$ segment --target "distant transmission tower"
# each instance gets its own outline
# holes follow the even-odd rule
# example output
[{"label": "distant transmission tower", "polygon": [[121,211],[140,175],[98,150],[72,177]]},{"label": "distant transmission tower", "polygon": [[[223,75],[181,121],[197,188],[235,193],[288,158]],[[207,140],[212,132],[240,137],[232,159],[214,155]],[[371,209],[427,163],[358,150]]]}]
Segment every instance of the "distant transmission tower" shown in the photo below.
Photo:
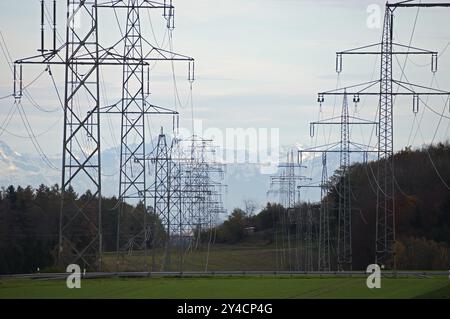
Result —
[{"label": "distant transmission tower", "polygon": [[328,198],[328,179],[327,158],[327,154],[326,152],[322,154],[322,172],[320,190],[321,188],[321,201],[319,223],[319,238],[318,261],[318,271],[331,271],[331,253],[330,230],[330,222]]},{"label": "distant transmission tower", "polygon": [[[337,262],[338,270],[352,270],[352,222],[351,218],[352,214],[351,201],[351,186],[349,176],[349,170],[351,162],[350,153],[360,153],[365,154],[369,152],[375,152],[375,150],[368,150],[369,146],[361,144],[351,141],[350,132],[350,127],[354,125],[376,125],[379,123],[362,119],[354,116],[350,116],[348,106],[348,97],[344,90],[342,107],[340,116],[327,119],[311,123],[310,130],[311,137],[315,136],[315,127],[320,125],[331,126],[335,125],[340,127],[340,141],[299,151],[302,159],[304,153],[321,153],[325,156],[332,153],[338,153],[340,162],[339,175],[339,180],[336,186],[336,191],[338,198],[338,216],[337,239]],[[321,187],[322,189],[322,202],[326,193],[327,186],[324,182],[326,171],[323,171]],[[323,248],[327,250],[325,243],[329,238],[323,237]],[[318,230],[320,234],[326,235],[326,228]],[[327,218],[321,226],[326,227],[327,222],[329,225],[329,218]],[[326,164],[326,157],[321,159],[324,168]],[[324,100],[320,97],[318,102],[322,103]],[[353,102],[358,103],[357,98]],[[323,202],[321,206],[326,206]],[[326,218],[326,214],[322,216]],[[319,259],[321,258],[319,251]]]},{"label": "distant transmission tower", "polygon": [[[307,215],[301,214],[302,223],[306,225],[306,231],[302,243],[306,248],[305,254],[307,257],[303,264],[303,270],[312,271],[315,269],[314,264],[315,264],[312,251],[313,251],[314,242],[318,241],[317,264],[317,271],[331,271],[331,243],[329,206],[327,195],[328,197],[329,183],[328,179],[327,156],[326,151],[322,151],[322,171],[320,184],[312,182],[305,184],[298,185],[299,193],[299,201],[302,189],[319,188],[321,192],[321,197],[320,204],[318,237],[313,230],[314,220],[312,208],[308,208]],[[302,155],[304,151],[299,151],[299,163],[303,162]],[[301,228],[303,231],[305,227],[302,225]]]},{"label": "distant transmission tower", "polygon": [[[431,55],[431,70],[434,74],[437,70],[437,52],[430,51],[400,44],[394,43],[394,11],[400,7],[450,7],[450,3],[415,3],[411,0],[391,4],[387,2],[385,13],[382,38],[382,42],[336,53],[336,70],[339,74],[342,70],[342,55],[381,55],[380,79],[331,91],[319,93],[319,102],[323,102],[326,95],[354,95],[354,100],[359,101],[360,96],[379,96],[378,119],[378,158],[376,219],[375,262],[390,268],[396,269],[395,248],[395,199],[393,151],[393,118],[394,96],[413,96],[413,111],[418,112],[420,96],[433,95],[450,95],[448,92],[393,79],[393,55]],[[376,87],[380,88],[377,93],[370,90]],[[379,50],[371,50],[377,46]],[[395,85],[398,90],[393,90]],[[394,48],[400,50],[395,52]]]},{"label": "distant transmission tower", "polygon": [[167,270],[171,262],[170,258],[171,254],[170,247],[171,249],[171,236],[173,233],[173,229],[176,225],[178,216],[172,216],[173,211],[171,209],[171,191],[172,191],[170,183],[171,165],[171,152],[167,142],[166,137],[162,130],[155,150],[155,157],[152,159],[155,164],[154,206],[155,214],[160,218],[162,223],[164,226],[164,234],[158,234],[164,236],[164,254],[163,258],[162,271]]},{"label": "distant transmission tower", "polygon": [[297,163],[294,157],[294,150],[290,150],[287,154],[286,161],[285,163],[280,163],[278,167],[281,172],[277,175],[271,176],[269,193],[278,194],[280,203],[285,209],[285,213],[280,214],[281,224],[281,232],[283,249],[281,259],[281,264],[283,264],[286,259],[290,271],[293,270],[291,235],[290,225],[295,221],[296,227],[296,232],[297,244],[295,248],[297,263],[297,268],[299,268],[299,264],[304,261],[304,258],[300,256],[299,250],[304,248],[299,246],[304,241],[300,240],[303,222],[300,209],[297,209],[297,204],[299,204],[297,196],[297,191],[299,183],[307,178],[301,175],[302,166]]},{"label": "distant transmission tower", "polygon": [[[163,233],[153,234],[155,240],[153,244],[153,250],[159,246],[155,239],[162,239],[163,253],[160,271],[172,271],[172,262],[173,248],[177,248],[179,256],[178,270],[183,272],[184,257],[189,249],[199,249],[202,233],[208,230],[211,232],[218,215],[225,212],[220,194],[223,186],[220,181],[223,177],[223,168],[221,164],[215,162],[207,155],[215,149],[211,144],[212,140],[206,140],[196,136],[183,140],[174,138],[170,144],[162,130],[156,147],[150,159],[155,166],[155,182],[153,186],[154,210],[155,214],[160,220],[163,227]],[[157,262],[154,260],[153,265],[154,270]],[[184,149],[185,143],[189,146]],[[208,250],[211,245],[208,241]]]}]

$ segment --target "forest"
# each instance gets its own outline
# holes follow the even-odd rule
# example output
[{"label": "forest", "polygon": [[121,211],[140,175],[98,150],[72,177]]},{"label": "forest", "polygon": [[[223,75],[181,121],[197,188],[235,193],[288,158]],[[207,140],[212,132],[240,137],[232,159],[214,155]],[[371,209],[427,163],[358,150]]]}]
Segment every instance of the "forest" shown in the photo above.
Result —
[{"label": "forest", "polygon": [[[450,146],[447,142],[415,150],[405,149],[394,155],[395,177],[396,245],[397,264],[399,269],[429,270],[438,269],[448,269],[450,261]],[[55,264],[57,252],[61,191],[58,185],[50,186],[42,185],[35,189],[31,187],[10,186],[0,191],[0,274],[36,272],[39,267],[41,271],[52,270]],[[321,204],[328,205],[331,218],[332,237],[335,232],[337,221],[337,209],[339,174],[337,171],[324,203],[300,203],[296,209],[289,212],[279,204],[269,203],[260,212],[237,208],[219,225],[214,230],[216,244],[241,245],[256,238],[258,245],[273,246],[276,241],[279,246],[285,232],[295,233],[301,213],[310,208],[314,213],[319,210]],[[355,163],[348,172],[351,183],[353,270],[362,270],[374,260],[376,188],[373,178],[377,162]],[[117,198],[102,198],[103,252],[112,251],[116,248]],[[127,206],[122,227],[132,229],[134,224],[141,218],[135,214],[143,214],[143,210]],[[79,195],[69,190],[69,196],[75,196],[77,201],[83,202],[90,194]],[[151,224],[161,228],[161,222],[149,210]],[[318,224],[318,214],[314,214],[314,233],[317,234]],[[94,205],[91,212],[95,213]]]},{"label": "forest", "polygon": [[[408,148],[394,154],[396,237],[396,245],[395,249],[398,269],[411,270],[449,269],[450,259],[450,144],[444,143],[413,150]],[[300,203],[294,210],[289,212],[278,204],[269,203],[260,213],[253,215],[242,209],[236,209],[224,223],[217,228],[216,242],[234,244],[247,241],[252,237],[259,237],[265,245],[272,245],[277,241],[279,246],[286,246],[287,236],[295,237],[290,241],[297,242],[295,235],[298,221],[303,217],[308,209],[312,209],[314,222],[313,239],[318,237],[319,212],[321,203]],[[375,251],[376,186],[375,179],[378,161],[353,164],[348,172],[351,188],[353,270],[363,270],[374,261]],[[333,177],[328,193],[322,204],[328,205],[332,242],[336,240],[338,212],[337,208],[339,199],[338,186],[342,178],[337,170]],[[250,235],[245,229],[255,229]],[[304,226],[301,226],[300,232],[305,232]],[[335,248],[330,252],[336,254]]]}]

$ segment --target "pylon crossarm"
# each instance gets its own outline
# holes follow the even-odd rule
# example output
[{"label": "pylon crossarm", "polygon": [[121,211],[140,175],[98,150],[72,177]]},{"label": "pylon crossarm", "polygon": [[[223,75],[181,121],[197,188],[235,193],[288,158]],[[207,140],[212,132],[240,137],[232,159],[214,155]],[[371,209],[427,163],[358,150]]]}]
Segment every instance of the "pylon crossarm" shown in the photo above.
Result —
[{"label": "pylon crossarm", "polygon": [[278,168],[293,168],[291,167],[298,168],[308,168],[305,166],[301,165],[298,163],[280,163],[278,166]]},{"label": "pylon crossarm", "polygon": [[322,145],[315,147],[310,148],[306,148],[302,150],[298,150],[298,154],[301,156],[306,153],[319,153],[327,151],[335,147],[339,146],[340,143],[338,142],[333,142],[335,143],[331,143]]},{"label": "pylon crossarm", "polygon": [[297,186],[298,189],[307,188],[323,188],[324,186],[320,184],[310,184],[306,185],[301,185]]},{"label": "pylon crossarm", "polygon": [[[141,58],[130,57],[113,51],[116,51],[115,47],[120,45],[126,39],[124,38],[114,45],[108,48],[103,48],[100,52],[100,60],[104,63],[108,63],[116,65],[135,65],[135,64],[147,66],[149,62],[160,61],[186,61],[193,62],[194,58],[167,50],[155,47],[151,44],[144,38],[141,40],[150,46],[146,51],[147,53]],[[89,57],[87,57],[86,61],[90,61]]]},{"label": "pylon crossarm", "polygon": [[[143,0],[138,0],[140,1],[136,1],[135,7],[139,9],[174,9],[174,7],[171,3],[173,2],[171,1],[170,0],[168,5],[165,0],[164,3],[163,3],[155,1]],[[114,0],[110,1],[104,1],[96,5],[97,8],[105,8],[124,9],[128,9],[129,7],[126,1],[124,0]]]},{"label": "pylon crossarm", "polygon": [[271,179],[272,182],[275,183],[283,182],[293,180],[306,180],[309,178],[305,176],[272,176]]},{"label": "pylon crossarm", "polygon": [[[309,124],[314,126],[317,125],[339,125],[343,123],[340,121],[341,117],[333,117],[335,118],[331,118],[318,121],[312,122]],[[377,122],[372,121],[352,116],[348,116],[349,120],[353,120],[354,121],[347,123],[350,125],[362,125],[369,124],[373,125],[377,124]]]},{"label": "pylon crossarm", "polygon": [[[359,96],[378,96],[383,94],[375,85],[381,82],[377,80],[368,85],[365,83],[347,87],[335,89],[335,90],[318,93],[318,102],[321,103],[325,102],[324,96],[331,96],[354,95],[354,102],[359,102]],[[392,83],[398,85],[399,90],[389,93],[395,96],[425,95],[450,95],[450,91],[441,90],[414,84],[412,83],[395,80],[393,78]],[[349,91],[349,89],[356,88],[364,85],[366,85],[363,89],[359,90]],[[410,87],[421,89],[427,91],[416,91]],[[367,91],[372,88],[376,89],[379,91]]]},{"label": "pylon crossarm", "polygon": [[[381,47],[382,43],[376,43],[378,44],[369,45],[356,48],[337,52],[336,53],[337,56],[344,55],[379,55],[385,53],[381,51]],[[403,54],[412,55],[419,55],[423,54],[434,55],[438,54],[438,52],[406,45],[397,43],[392,43],[393,47],[398,47],[407,50],[405,51],[392,51],[392,54],[403,55]],[[362,51],[365,49],[372,48],[379,47],[379,50],[369,51]]]},{"label": "pylon crossarm", "polygon": [[[149,51],[142,59],[123,56],[122,54],[111,52],[112,48],[98,50],[99,58],[92,58],[92,52],[87,54],[83,54],[73,58],[74,63],[78,65],[87,65],[94,66],[100,63],[104,66],[121,66],[125,65],[132,66],[138,65],[149,66],[151,62],[164,61],[185,61],[193,63],[194,59],[188,56],[157,48],[153,47]],[[58,54],[64,49],[64,46],[55,52],[46,53],[33,56],[18,60],[17,59],[14,63],[18,65],[24,64],[57,65],[66,65],[65,59]]]},{"label": "pylon crossarm", "polygon": [[[157,115],[179,115],[179,112],[166,108],[158,106],[145,102],[146,108],[142,112],[136,111],[127,111],[127,114],[144,114],[148,115],[152,114]],[[121,105],[122,101],[120,101],[115,104],[103,107],[101,107],[99,112],[102,114],[122,114]]]},{"label": "pylon crossarm", "polygon": [[[366,92],[366,91],[380,83],[380,80],[373,80],[375,81],[371,81],[358,84],[345,87],[322,92],[318,93],[318,102],[323,104],[324,100],[324,96],[329,95],[357,95],[372,94],[371,92],[367,93]],[[353,90],[353,93],[348,91]]]},{"label": "pylon crossarm", "polygon": [[422,3],[422,0],[418,3],[411,0],[407,1],[403,1],[395,3],[388,3],[385,5],[389,8],[393,8],[394,10],[399,7],[406,7],[404,8],[411,7],[423,7],[427,8],[436,7],[450,7],[450,3]]},{"label": "pylon crossarm", "polygon": [[64,50],[65,46],[65,44],[55,51],[47,52],[37,55],[32,56],[18,60],[15,61],[14,64],[50,64],[48,65],[57,64],[65,64],[65,58],[64,58],[58,54]]},{"label": "pylon crossarm", "polygon": [[378,148],[369,145],[353,142],[349,142],[350,145],[355,147],[355,149],[350,149],[350,151],[355,151],[355,153],[358,149],[361,152],[373,153],[377,153],[378,152]]},{"label": "pylon crossarm", "polygon": [[[299,151],[299,155],[301,159],[304,153],[338,153],[342,152],[339,147],[340,147],[340,142],[336,142],[336,143],[329,144]],[[349,144],[354,146],[354,148],[349,149],[348,152],[353,153],[361,153],[365,152],[374,153],[378,152],[378,150],[370,145],[366,145],[353,142],[349,142]]]},{"label": "pylon crossarm", "polygon": [[144,58],[144,60],[152,61],[152,59],[151,54],[156,52],[156,53],[160,55],[160,56],[159,60],[188,61],[194,61],[194,58],[167,50],[160,48],[158,48],[153,45],[147,40],[143,37],[143,42],[144,42],[151,47],[151,48]]},{"label": "pylon crossarm", "polygon": [[357,53],[362,50],[370,48],[377,47],[381,45],[381,43],[374,43],[376,44],[372,44],[359,47],[345,50],[343,51],[336,52],[336,55],[348,54],[352,54]]},{"label": "pylon crossarm", "polygon": [[[392,42],[389,48],[386,48],[385,42],[364,46],[358,48],[341,51],[336,53],[336,72],[341,73],[343,69],[343,55],[384,55],[389,54],[390,56],[395,55],[431,55],[431,70],[434,74],[437,70],[438,52],[415,47],[408,45],[398,44]],[[395,51],[394,48],[399,48],[404,49],[401,51]],[[367,51],[366,49],[372,48],[379,47],[375,50],[371,50]]]},{"label": "pylon crossarm", "polygon": [[[397,80],[393,80],[393,83],[397,84],[400,87],[406,90],[408,92],[403,93],[403,95],[414,95],[412,94],[419,95],[450,95],[450,91],[447,91],[433,88],[415,84],[407,82]],[[416,88],[426,90],[429,92],[418,92],[411,88]]]}]

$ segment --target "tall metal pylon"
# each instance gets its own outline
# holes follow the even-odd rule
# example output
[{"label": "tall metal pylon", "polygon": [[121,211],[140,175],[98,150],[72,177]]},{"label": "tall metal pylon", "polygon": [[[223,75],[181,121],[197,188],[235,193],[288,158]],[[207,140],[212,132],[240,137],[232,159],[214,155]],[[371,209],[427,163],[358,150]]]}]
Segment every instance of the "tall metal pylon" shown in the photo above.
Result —
[{"label": "tall metal pylon", "polygon": [[[102,259],[101,195],[100,108],[99,72],[101,63],[99,55],[97,1],[72,0],[67,2],[66,39],[62,47],[56,48],[56,2],[54,2],[53,33],[53,48],[47,49],[45,45],[44,18],[41,27],[41,47],[38,55],[16,61],[15,65],[19,66],[20,76],[15,75],[15,80],[22,82],[22,65],[27,64],[58,65],[64,66],[64,97],[63,104],[64,114],[62,160],[62,176],[58,258],[58,264],[62,267],[71,263],[79,264],[89,270],[96,270],[101,269]],[[84,189],[90,191],[80,198],[73,191],[80,192],[80,184],[85,185]],[[22,87],[15,85],[16,91],[14,95],[19,99],[22,95]],[[41,2],[41,14],[43,18],[45,3]]]},{"label": "tall metal pylon", "polygon": [[[433,73],[437,72],[437,64],[438,52],[431,51],[400,44],[394,42],[394,12],[397,8],[404,7],[428,8],[437,7],[450,7],[450,3],[418,3],[412,0],[395,3],[386,2],[382,39],[380,43],[365,46],[336,53],[336,69],[338,73],[342,72],[342,59],[344,55],[381,55],[380,79],[344,88],[319,93],[319,102],[323,103],[325,95],[342,95],[346,94],[353,95],[355,100],[359,102],[361,96],[378,96],[379,100],[378,110],[378,141],[377,145],[378,151],[377,187],[376,219],[375,262],[388,268],[396,269],[395,242],[395,184],[393,154],[393,145],[394,139],[393,132],[394,96],[413,96],[413,111],[418,112],[420,96],[433,95],[449,95],[449,92],[393,79],[393,55],[431,55],[431,69]],[[374,92],[370,90],[378,86],[379,92]],[[378,46],[378,50],[371,49]],[[395,85],[398,90],[393,90]]]},{"label": "tall metal pylon", "polygon": [[[337,261],[337,268],[339,271],[352,270],[352,228],[351,187],[349,174],[349,170],[351,162],[351,153],[358,153],[365,154],[378,152],[374,149],[369,149],[370,146],[357,143],[351,140],[350,131],[350,127],[356,125],[378,125],[378,122],[369,121],[349,114],[348,97],[344,89],[342,107],[340,116],[322,120],[311,123],[310,130],[311,137],[315,136],[315,127],[324,125],[329,126],[339,126],[340,130],[340,141],[299,151],[301,157],[300,162],[302,162],[303,153],[320,153],[324,156],[334,153],[338,153],[340,165],[338,173],[338,180],[335,186],[336,188],[338,206],[337,209],[338,217],[337,234],[336,238],[337,244],[337,249],[336,253]],[[322,188],[322,201],[325,199],[327,190],[328,190],[326,183],[323,179],[328,174],[324,170],[320,187]],[[330,236],[326,237],[326,224],[320,226],[325,228],[319,229],[319,234],[324,235],[322,244],[326,246],[326,240],[330,241]],[[326,169],[326,157],[322,159],[323,170]],[[328,209],[323,202],[321,209]],[[329,217],[323,221],[329,225]],[[319,259],[323,257],[320,251],[319,253]],[[354,99],[355,104],[360,101]],[[320,97],[319,102],[324,102]],[[328,244],[328,250],[330,249]]]},{"label": "tall metal pylon", "polygon": [[328,202],[328,177],[327,158],[327,154],[325,151],[322,155],[322,168],[321,183],[320,187],[321,191],[321,201],[319,221],[319,237],[318,260],[318,271],[331,271],[331,252],[330,229],[330,220]]},{"label": "tall metal pylon", "polygon": [[[282,267],[285,259],[289,269],[292,270],[301,268],[305,269],[306,266],[302,267],[299,265],[305,262],[303,251],[305,247],[302,233],[303,229],[303,225],[307,225],[303,219],[301,208],[297,207],[300,198],[297,198],[297,192],[299,183],[307,178],[301,175],[301,169],[305,168],[296,162],[293,149],[287,152],[285,163],[281,163],[277,166],[282,171],[277,175],[271,176],[269,189],[268,193],[279,194],[279,203],[286,209],[280,214],[281,224],[282,246],[283,248],[280,260]],[[295,223],[296,227],[296,235],[295,233],[296,243],[295,248],[296,268],[293,261],[291,237],[292,237],[290,226]]]},{"label": "tall metal pylon", "polygon": [[304,225],[305,236],[304,244],[305,248],[304,265],[304,271],[314,271],[316,263],[313,262],[314,249],[314,245],[317,241],[317,236],[315,236],[315,231],[314,214],[312,204],[308,201],[307,208],[305,214],[303,214],[305,222]]},{"label": "tall metal pylon", "polygon": [[290,150],[287,154],[285,163],[280,163],[277,168],[281,169],[280,174],[271,176],[270,183],[270,188],[268,193],[275,193],[279,195],[279,201],[287,210],[294,209],[296,204],[298,203],[297,192],[297,186],[300,181],[307,179],[307,178],[301,175],[300,169],[305,167],[300,165],[296,162],[294,154],[294,150]]},{"label": "tall metal pylon", "polygon": [[[123,68],[123,75],[121,109],[121,133],[120,156],[119,195],[120,206],[117,221],[117,240],[116,249],[118,256],[124,248],[129,251],[136,249],[144,252],[144,267],[147,268],[147,244],[148,228],[146,218],[147,214],[146,177],[146,163],[142,159],[146,156],[145,134],[145,117],[146,97],[144,91],[144,64],[131,65],[124,63]],[[143,49],[138,0],[128,0],[127,19],[124,40],[124,59],[131,59],[142,61],[143,57]],[[137,199],[139,204],[135,209],[142,209],[143,220],[138,220],[137,224],[143,226],[131,228],[132,234],[126,233],[121,225],[121,221],[123,217],[127,199]],[[119,269],[119,258],[117,258],[117,268]],[[136,216],[136,212],[131,212],[132,216]]]},{"label": "tall metal pylon", "polygon": [[[164,233],[156,236],[163,239],[163,257],[160,269],[165,271],[172,270],[172,261],[173,249],[177,248],[179,255],[178,270],[183,271],[184,256],[189,248],[199,248],[201,231],[211,230],[218,214],[223,213],[221,198],[216,198],[220,193],[221,184],[212,178],[212,174],[222,174],[222,167],[206,156],[212,149],[211,140],[206,140],[195,136],[190,140],[173,139],[170,147],[165,134],[161,132],[158,142],[151,159],[155,165],[154,202],[155,213],[161,221]],[[183,142],[188,143],[188,150],[183,149]],[[184,155],[187,152],[189,156]]]},{"label": "tall metal pylon", "polygon": [[[101,154],[100,127],[99,58],[98,27],[96,1],[73,0],[68,2],[68,16],[66,32],[66,42],[65,77],[66,81],[64,97],[64,123],[62,181],[61,227],[59,245],[60,261],[76,263],[82,262],[87,268],[94,269],[101,268],[102,245],[101,184]],[[79,203],[66,193],[74,181],[83,177],[88,178],[90,184],[87,188],[93,194],[86,203]],[[84,55],[91,55],[94,63],[83,65],[77,61]],[[89,216],[87,210],[92,204],[97,206],[95,215]],[[71,227],[79,227],[85,225],[77,235],[70,231]],[[90,148],[84,148],[79,142],[87,137]],[[85,99],[84,96],[88,96],[83,108],[76,106],[80,99]],[[77,19],[83,22],[83,26],[76,26]],[[88,232],[89,226],[94,227],[93,232]]]},{"label": "tall metal pylon", "polygon": [[[153,194],[148,191],[147,172],[146,128],[147,116],[156,115],[167,115],[178,116],[178,112],[149,103],[150,95],[150,61],[172,61],[177,60],[193,62],[192,58],[173,53],[154,46],[142,34],[140,14],[142,10],[158,9],[163,10],[167,25],[170,30],[174,28],[174,8],[171,1],[158,2],[137,0],[119,0],[102,4],[102,7],[117,9],[127,9],[125,32],[122,38],[113,48],[123,49],[122,88],[122,98],[118,103],[102,108],[102,113],[110,114],[117,113],[121,115],[120,171],[119,182],[119,210],[117,224],[117,269],[130,267],[148,270],[147,255],[151,226],[148,222],[148,200]],[[135,252],[144,255],[142,267],[136,264],[136,258],[125,258]],[[134,219],[133,227],[122,227],[122,222],[127,216]],[[135,204],[133,211],[127,213],[128,204]],[[194,76],[190,69],[188,78],[193,80]]]},{"label": "tall metal pylon", "polygon": [[339,201],[338,214],[338,233],[337,244],[338,270],[352,270],[352,229],[351,188],[349,172],[350,164],[350,132],[349,115],[347,95],[344,95],[341,116],[341,125],[340,156],[340,180],[338,184]]},{"label": "tall metal pylon", "polygon": [[169,179],[171,191],[170,211],[173,218],[173,232],[171,236],[171,244],[175,245],[178,250],[179,259],[178,266],[178,271],[183,272],[184,260],[185,251],[189,243],[189,236],[187,232],[188,222],[183,207],[183,196],[184,198],[182,180],[183,175],[182,164],[185,159],[182,156],[182,152],[180,142],[178,138],[174,138],[171,143],[170,150],[170,170]]},{"label": "tall metal pylon", "polygon": [[[312,207],[308,207],[306,218],[301,213],[301,218],[306,220],[306,224],[304,221],[301,223],[306,225],[305,239],[303,242],[307,249],[305,256],[312,256],[307,258],[305,263],[304,261],[303,269],[307,271],[314,271],[313,246],[314,241],[318,240],[317,263],[317,271],[331,271],[331,246],[329,205],[327,196],[329,187],[327,161],[327,151],[318,151],[322,153],[322,171],[320,184],[312,182],[307,184],[302,184],[297,186],[301,195],[301,189],[315,188],[319,188],[321,192],[321,198],[320,203],[318,235],[316,238],[314,235],[313,228],[314,221]],[[300,159],[297,161],[302,162],[301,154],[305,151],[299,151]],[[304,229],[303,225],[300,229]]]},{"label": "tall metal pylon", "polygon": [[189,226],[186,232],[190,233],[194,236],[191,248],[199,249],[201,232],[212,228],[213,222],[217,219],[217,215],[224,212],[223,206],[220,195],[221,190],[226,186],[221,183],[224,172],[224,165],[216,162],[213,156],[216,150],[211,140],[194,135],[182,141],[186,146],[185,150],[187,161],[182,162],[182,171],[183,207],[185,216],[189,219]]},{"label": "tall metal pylon", "polygon": [[393,95],[391,94],[393,91],[392,56],[393,46],[393,12],[387,5],[385,13],[382,39],[381,46],[381,74],[380,87],[379,110],[378,158],[378,163],[377,178],[379,187],[377,187],[376,226],[376,255],[375,262],[379,264],[385,264],[389,262],[395,263],[395,259],[391,261],[388,259],[396,257],[394,253],[395,237],[395,200],[393,149]]},{"label": "tall metal pylon", "polygon": [[176,216],[172,216],[174,212],[171,208],[171,201],[172,191],[170,183],[171,181],[171,154],[170,149],[167,143],[166,136],[161,129],[161,133],[159,136],[157,145],[154,151],[155,155],[153,161],[155,166],[154,205],[155,214],[160,218],[162,223],[164,226],[164,234],[157,234],[164,237],[164,250],[163,261],[161,271],[167,270],[171,262],[171,236],[173,233],[173,228],[177,226],[173,224],[180,217]]},{"label": "tall metal pylon", "polygon": [[[14,95],[17,100],[22,97],[23,85],[23,64],[44,65],[48,68],[53,65],[64,66],[65,73],[63,109],[64,113],[62,168],[62,194],[58,254],[58,262],[61,267],[71,263],[77,263],[89,270],[100,270],[102,263],[101,165],[100,120],[100,113],[115,113],[122,114],[122,102],[112,106],[101,107],[99,77],[101,66],[124,66],[124,74],[140,75],[140,69],[153,61],[190,61],[189,78],[193,79],[194,59],[154,47],[144,40],[151,48],[141,57],[122,56],[116,46],[120,46],[123,39],[114,46],[107,48],[99,44],[98,15],[99,8],[124,8],[131,9],[130,22],[135,16],[135,9],[164,9],[164,15],[168,22],[168,27],[173,28],[173,10],[172,1],[161,3],[145,0],[126,3],[124,0],[102,2],[95,0],[67,0],[66,36],[65,43],[60,47],[56,47],[56,1],[54,1],[53,34],[53,44],[49,50],[45,45],[44,18],[41,27],[41,46],[37,55],[15,61],[14,73]],[[173,114],[175,112],[146,103],[145,114]],[[79,192],[83,190],[88,191],[83,197],[78,197],[73,191]],[[41,15],[44,17],[45,0],[41,2]],[[132,156],[134,164],[145,159]],[[140,101],[139,86],[135,98]],[[142,109],[138,108],[135,114],[142,114]],[[137,28],[131,27],[127,29],[136,32]],[[140,50],[133,50],[134,54],[138,54]],[[134,129],[140,126],[134,125]]]}]

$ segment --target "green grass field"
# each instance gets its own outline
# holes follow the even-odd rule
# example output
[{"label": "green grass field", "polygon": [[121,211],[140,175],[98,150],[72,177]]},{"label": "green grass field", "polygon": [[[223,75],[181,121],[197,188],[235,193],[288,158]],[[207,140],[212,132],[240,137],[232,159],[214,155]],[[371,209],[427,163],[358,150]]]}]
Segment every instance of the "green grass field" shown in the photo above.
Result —
[{"label": "green grass field", "polygon": [[322,298],[450,298],[450,281],[448,277],[428,278],[403,278],[393,279],[383,278],[381,289],[367,289],[364,277],[340,278],[268,277],[264,277],[162,278],[124,279],[119,278],[103,279],[83,279],[81,289],[69,290],[63,280],[39,280],[25,279],[21,280],[13,279],[5,279],[0,281],[0,299],[9,298],[82,298],[111,299],[119,298],[160,299],[235,298],[239,299],[250,298],[273,299]]},{"label": "green grass field", "polygon": [[[280,270],[289,270],[289,268],[283,267],[277,267],[276,250],[272,247],[263,246],[243,245],[236,246],[228,245],[216,245],[211,247],[208,259],[205,246],[202,250],[188,252],[184,255],[183,266],[183,271],[204,271],[207,259],[208,261],[208,271],[250,271],[254,270],[263,271],[270,271],[280,268]],[[142,271],[144,263],[144,258],[141,251],[132,256],[123,256],[120,260],[121,266],[120,271]],[[115,253],[105,253],[103,257],[103,270],[108,271],[116,271],[116,257]],[[179,271],[179,256],[177,250],[172,253],[171,263],[165,271]],[[159,271],[162,265],[163,251],[156,251],[156,267],[155,271]],[[147,261],[148,265],[152,265],[152,256],[150,252]],[[295,252],[292,248],[292,256]]]}]

